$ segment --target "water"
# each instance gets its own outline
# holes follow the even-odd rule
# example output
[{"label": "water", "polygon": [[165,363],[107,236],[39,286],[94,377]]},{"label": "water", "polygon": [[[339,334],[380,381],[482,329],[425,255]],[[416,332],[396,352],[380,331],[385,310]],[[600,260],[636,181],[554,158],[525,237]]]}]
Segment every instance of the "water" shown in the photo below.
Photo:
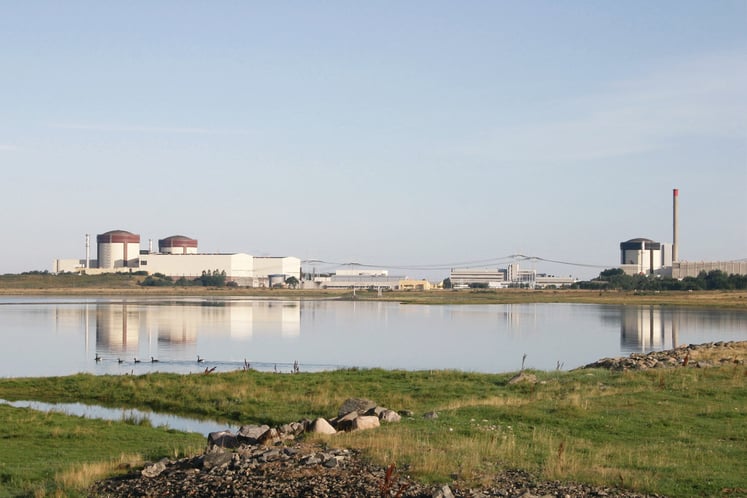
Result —
[{"label": "water", "polygon": [[247,361],[252,368],[265,371],[291,372],[295,361],[303,372],[351,367],[419,370],[446,369],[492,373],[518,370],[526,353],[525,367],[545,370],[574,368],[605,357],[663,349],[682,344],[729,340],[747,340],[747,311],[710,310],[667,307],[564,304],[478,305],[402,305],[394,303],[323,300],[264,300],[253,298],[118,298],[1,297],[0,302],[0,377],[51,376],[88,372],[95,374],[142,374],[154,371],[201,374],[206,368],[221,372],[242,369]]},{"label": "water", "polygon": [[226,430],[237,432],[239,427],[228,423],[216,421],[195,419],[135,409],[109,408],[96,405],[88,405],[80,403],[49,403],[25,400],[17,401],[9,401],[0,399],[0,404],[6,405],[18,408],[29,408],[37,411],[62,413],[67,415],[115,421],[132,421],[136,423],[142,420],[146,420],[154,427],[166,427],[170,429],[186,432],[193,432],[202,434],[206,436],[211,432]]}]

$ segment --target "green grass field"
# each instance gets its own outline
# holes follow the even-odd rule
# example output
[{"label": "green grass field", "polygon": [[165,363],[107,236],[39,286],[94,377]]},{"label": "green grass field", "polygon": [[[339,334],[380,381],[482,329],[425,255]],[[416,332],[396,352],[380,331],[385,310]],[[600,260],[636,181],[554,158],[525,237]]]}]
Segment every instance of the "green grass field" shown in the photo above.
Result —
[{"label": "green grass field", "polygon": [[[448,482],[452,474],[476,484],[502,468],[524,468],[547,478],[604,484],[675,496],[714,496],[726,490],[747,490],[747,389],[747,369],[742,364],[703,369],[687,368],[617,373],[601,370],[580,370],[569,372],[535,372],[540,382],[535,385],[508,385],[509,374],[496,375],[441,371],[350,370],[297,375],[238,371],[216,375],[77,376],[56,378],[0,379],[0,398],[84,402],[113,406],[145,408],[177,414],[218,418],[237,423],[266,423],[275,425],[304,418],[332,417],[347,396],[367,397],[394,409],[413,409],[415,417],[371,431],[333,436],[333,444],[359,448],[380,464],[409,464],[413,474],[426,481]],[[0,482],[5,496],[16,496],[30,490],[76,494],[86,479],[70,485],[55,476],[74,473],[85,462],[105,462],[105,472],[113,472],[122,454],[150,458],[187,451],[205,442],[202,438],[126,423],[98,422],[60,415],[46,415],[0,406]],[[439,419],[424,420],[423,412],[438,411]],[[88,452],[94,441],[101,441],[95,452]]]}]

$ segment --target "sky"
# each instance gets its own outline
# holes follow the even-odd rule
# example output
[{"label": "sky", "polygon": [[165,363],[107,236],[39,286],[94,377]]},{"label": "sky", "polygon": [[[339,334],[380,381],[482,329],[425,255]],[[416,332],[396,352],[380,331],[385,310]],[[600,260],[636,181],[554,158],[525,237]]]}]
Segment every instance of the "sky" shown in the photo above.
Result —
[{"label": "sky", "polygon": [[173,234],[197,238],[200,252],[244,252],[254,255],[297,256],[319,271],[352,261],[412,277],[445,278],[452,266],[504,267],[520,254],[542,259],[520,261],[542,272],[588,278],[619,263],[619,243],[635,237],[672,242],[672,188],[680,189],[679,252],[682,261],[747,259],[747,1],[456,1],[306,2],[195,1],[67,2],[0,2],[0,169],[2,173],[0,274],[52,269],[53,259],[85,258],[85,234],[97,235],[117,228],[141,235],[141,248]]}]

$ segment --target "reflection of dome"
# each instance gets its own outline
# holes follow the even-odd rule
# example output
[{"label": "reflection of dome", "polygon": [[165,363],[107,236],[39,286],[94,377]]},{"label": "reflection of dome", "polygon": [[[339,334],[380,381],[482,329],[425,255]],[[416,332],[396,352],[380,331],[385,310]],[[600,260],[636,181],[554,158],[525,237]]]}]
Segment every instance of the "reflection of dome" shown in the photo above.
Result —
[{"label": "reflection of dome", "polygon": [[159,252],[170,254],[195,254],[197,251],[198,240],[180,235],[175,235],[160,240],[158,241],[159,247]]}]

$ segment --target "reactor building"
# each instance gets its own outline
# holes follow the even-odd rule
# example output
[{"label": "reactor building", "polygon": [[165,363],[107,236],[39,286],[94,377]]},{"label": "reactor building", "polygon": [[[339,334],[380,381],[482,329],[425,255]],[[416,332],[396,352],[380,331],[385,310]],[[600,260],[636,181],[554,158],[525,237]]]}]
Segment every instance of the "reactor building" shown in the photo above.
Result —
[{"label": "reactor building", "polygon": [[154,251],[150,240],[148,249],[141,249],[141,240],[139,235],[123,230],[114,230],[97,235],[97,259],[90,259],[90,236],[86,235],[86,259],[58,259],[53,262],[53,274],[62,272],[95,274],[144,271],[151,275],[158,273],[176,279],[180,278],[195,279],[207,272],[225,272],[227,280],[241,286],[254,287],[270,287],[292,276],[301,279],[300,259],[296,257],[257,257],[244,253],[198,253],[198,240],[181,235],[175,235],[158,240],[158,252]]},{"label": "reactor building", "polygon": [[636,238],[620,243],[620,268],[628,275],[643,274],[652,274],[679,279],[687,277],[697,277],[702,271],[709,272],[715,270],[719,270],[727,274],[747,274],[747,261],[743,260],[738,261],[692,262],[679,260],[679,189],[673,189],[673,228],[671,244],[656,242],[647,238]]}]

